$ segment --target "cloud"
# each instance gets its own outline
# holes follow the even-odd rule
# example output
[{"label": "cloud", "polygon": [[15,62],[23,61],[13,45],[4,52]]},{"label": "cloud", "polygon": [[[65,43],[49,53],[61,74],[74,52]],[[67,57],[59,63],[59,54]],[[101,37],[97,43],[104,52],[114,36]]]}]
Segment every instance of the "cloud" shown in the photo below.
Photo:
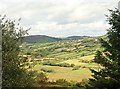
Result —
[{"label": "cloud", "polygon": [[79,35],[92,35],[90,36],[104,35],[106,32],[106,30],[105,30],[108,26],[104,19],[106,19],[104,15],[108,13],[107,9],[109,8],[112,9],[117,6],[117,0],[108,0],[110,1],[104,0],[99,0],[101,1],[95,0],[35,0],[23,0],[25,1],[19,0],[1,0],[0,5],[0,12],[1,14],[5,14],[9,17],[7,18],[15,19],[22,18],[21,25],[25,27],[29,27],[33,28],[28,32],[31,34],[41,34],[59,37],[60,36]]},{"label": "cloud", "polygon": [[61,37],[75,35],[87,35],[94,36],[104,34],[106,33],[105,29],[107,28],[105,27],[108,27],[107,23],[106,23],[102,21],[90,23],[85,24],[75,23],[61,24],[57,24],[57,22],[43,22],[42,21],[38,22],[36,25],[30,26],[33,27],[35,30],[30,31],[30,34],[44,34],[42,35],[48,34],[50,36],[54,36],[58,37],[57,36]]}]

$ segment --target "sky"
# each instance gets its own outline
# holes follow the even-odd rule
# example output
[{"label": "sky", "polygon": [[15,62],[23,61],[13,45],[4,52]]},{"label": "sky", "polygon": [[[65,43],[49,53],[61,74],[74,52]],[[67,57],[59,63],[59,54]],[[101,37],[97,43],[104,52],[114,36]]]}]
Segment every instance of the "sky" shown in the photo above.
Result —
[{"label": "sky", "polygon": [[55,37],[59,37],[78,36],[98,36],[105,35],[106,33],[106,29],[110,28],[109,27],[108,23],[106,20],[105,14],[109,14],[108,9],[113,9],[118,7],[118,0],[0,0],[0,14],[3,15],[7,15],[7,19],[8,18],[15,20],[21,18],[20,26],[21,26],[26,29],[31,27],[32,28],[28,31],[29,35],[46,35]]}]

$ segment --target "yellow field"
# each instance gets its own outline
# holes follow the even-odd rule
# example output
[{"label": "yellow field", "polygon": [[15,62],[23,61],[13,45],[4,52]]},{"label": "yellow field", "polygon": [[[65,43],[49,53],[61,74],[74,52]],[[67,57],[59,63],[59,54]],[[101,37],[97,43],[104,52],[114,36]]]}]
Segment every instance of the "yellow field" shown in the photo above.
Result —
[{"label": "yellow field", "polygon": [[87,79],[91,77],[91,70],[90,72],[89,68],[98,68],[98,64],[91,62],[93,63],[86,63],[81,61],[81,60],[85,60],[89,61],[93,60],[95,55],[88,55],[90,56],[86,56],[79,58],[81,59],[71,59],[60,62],[61,63],[65,63],[74,64],[75,66],[79,66],[81,67],[77,70],[73,70],[73,67],[61,67],[57,66],[43,65],[38,63],[33,69],[39,71],[42,69],[40,68],[50,69],[48,70],[52,70],[55,72],[46,72],[47,75],[49,79],[49,81],[54,81],[60,79],[66,79],[68,81],[72,81],[70,80],[74,81],[78,81],[79,82],[83,80],[83,79]]},{"label": "yellow field", "polygon": [[34,69],[39,71],[41,68],[53,69],[55,71],[52,73],[46,73],[49,79],[49,81],[53,81],[59,79],[65,79],[69,81],[73,80],[74,81],[79,81],[79,82],[83,80],[81,79],[87,79],[91,77],[91,73],[89,69],[87,68],[81,68],[78,70],[72,70],[72,68],[66,67],[51,66],[45,65],[44,66],[40,65],[36,65],[34,68]]},{"label": "yellow field", "polygon": [[90,61],[94,59],[95,55],[89,55],[87,56],[81,57],[80,60],[85,60]]}]

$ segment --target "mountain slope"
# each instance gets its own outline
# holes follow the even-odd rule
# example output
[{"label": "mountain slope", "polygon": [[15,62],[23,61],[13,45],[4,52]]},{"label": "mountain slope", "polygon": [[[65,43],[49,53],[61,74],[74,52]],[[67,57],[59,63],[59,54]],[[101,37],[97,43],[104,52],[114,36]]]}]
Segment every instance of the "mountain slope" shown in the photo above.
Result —
[{"label": "mountain slope", "polygon": [[42,43],[47,42],[53,42],[62,40],[62,39],[48,36],[42,35],[33,35],[29,36],[25,36],[23,40],[24,42],[33,43],[37,43],[35,42],[39,43],[38,42]]},{"label": "mountain slope", "polygon": [[65,39],[73,40],[77,40],[82,39],[86,37],[89,37],[87,36],[70,36]]},{"label": "mountain slope", "polygon": [[57,38],[44,35],[32,35],[28,36],[25,36],[23,40],[24,42],[33,43],[41,43],[52,42],[66,40],[77,40],[85,38],[89,38],[89,36],[71,36],[64,38]]}]

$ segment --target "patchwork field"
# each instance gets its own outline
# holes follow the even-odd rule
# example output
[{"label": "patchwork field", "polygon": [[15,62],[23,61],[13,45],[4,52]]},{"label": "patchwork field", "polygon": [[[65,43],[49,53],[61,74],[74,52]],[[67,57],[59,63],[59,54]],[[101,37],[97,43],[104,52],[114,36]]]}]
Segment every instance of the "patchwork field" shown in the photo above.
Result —
[{"label": "patchwork field", "polygon": [[[91,73],[89,69],[91,68],[98,69],[98,64],[94,63],[93,60],[95,56],[95,54],[97,50],[101,50],[100,46],[99,41],[96,41],[97,38],[84,38],[86,39],[78,40],[68,40],[55,42],[47,43],[24,43],[22,46],[21,50],[22,50],[21,54],[26,55],[25,60],[25,62],[29,64],[30,65],[26,65],[30,68],[33,70],[39,71],[40,72],[44,72],[47,76],[49,79],[49,81],[54,81],[60,79],[65,79],[68,81],[77,81],[79,82],[83,80],[83,79],[87,79],[91,77]],[[28,66],[33,66],[31,67]]]},{"label": "patchwork field", "polygon": [[51,66],[45,65],[47,66],[37,65],[34,67],[34,70],[40,71],[42,68],[49,70],[53,70],[53,72],[51,73],[46,73],[50,81],[53,81],[59,79],[65,79],[69,81],[73,80],[74,81],[81,81],[84,77],[86,79],[92,76],[91,75],[91,74],[89,69],[87,68],[80,68],[77,70],[72,70],[72,68],[65,67]]}]

